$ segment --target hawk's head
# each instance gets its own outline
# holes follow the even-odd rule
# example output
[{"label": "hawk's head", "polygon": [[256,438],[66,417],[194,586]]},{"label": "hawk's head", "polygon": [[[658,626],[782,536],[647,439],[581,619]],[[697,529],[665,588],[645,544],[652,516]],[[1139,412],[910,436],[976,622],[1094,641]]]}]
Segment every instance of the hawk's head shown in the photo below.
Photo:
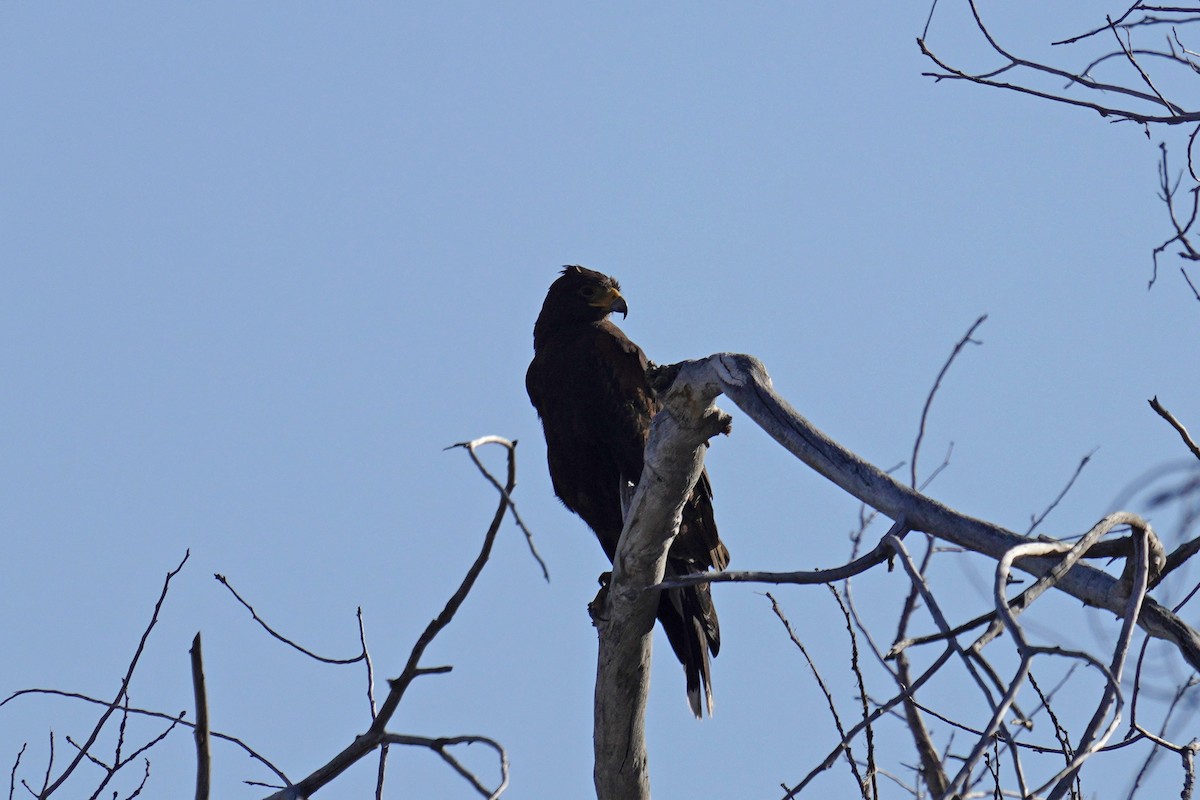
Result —
[{"label": "hawk's head", "polygon": [[569,265],[564,267],[561,275],[550,287],[538,319],[537,327],[555,327],[559,325],[580,322],[587,323],[601,320],[614,311],[627,316],[628,307],[619,290],[619,285],[616,280],[599,272],[576,265]]}]

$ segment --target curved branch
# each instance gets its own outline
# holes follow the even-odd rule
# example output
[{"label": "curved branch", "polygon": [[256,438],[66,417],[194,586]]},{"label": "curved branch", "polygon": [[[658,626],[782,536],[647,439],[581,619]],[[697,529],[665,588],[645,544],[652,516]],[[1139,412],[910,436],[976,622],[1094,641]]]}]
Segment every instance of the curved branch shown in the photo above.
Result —
[{"label": "curved branch", "polygon": [[747,571],[733,571],[697,573],[669,578],[658,584],[658,588],[675,588],[706,583],[745,582],[810,585],[815,584],[828,584],[844,580],[862,573],[878,564],[890,561],[896,553],[891,543],[891,538],[902,539],[911,530],[902,518],[895,522],[877,545],[866,554],[842,566],[822,570],[781,572]]},{"label": "curved branch", "polygon": [[254,621],[270,636],[303,654],[319,662],[334,665],[347,665],[357,663],[367,658],[365,647],[359,654],[349,658],[338,658],[322,656],[306,648],[273,629],[257,612],[253,606],[239,594],[226,577],[218,572],[213,575],[216,581],[225,586],[238,602],[250,612]]},{"label": "curved branch", "polygon": [[[776,393],[764,366],[754,356],[722,353],[680,365],[675,386],[685,383],[711,397],[723,392],[773,438],[801,461],[845,491],[893,519],[964,548],[1000,560],[1014,547],[1034,541],[993,523],[964,515],[914,490],[865,461],[818,430]],[[1117,578],[1089,565],[1077,564],[1058,580],[1055,587],[1094,607],[1107,609],[1117,615],[1125,614],[1124,596]],[[1150,635],[1173,643],[1191,666],[1200,670],[1200,635],[1169,610],[1147,596],[1137,622]],[[1054,569],[1061,559],[1044,555],[1022,558],[1015,566],[1039,578]]]},{"label": "curved branch", "polygon": [[[465,735],[450,737],[432,738],[390,733],[384,733],[383,744],[389,744],[425,747],[434,751],[453,769],[473,786],[477,792],[489,800],[493,800],[501,795],[509,784],[509,764],[507,754],[503,746],[495,740],[488,737],[475,735]],[[473,773],[468,770],[447,749],[456,745],[480,743],[492,749],[497,753],[500,762],[501,782],[495,789],[489,789]]]}]

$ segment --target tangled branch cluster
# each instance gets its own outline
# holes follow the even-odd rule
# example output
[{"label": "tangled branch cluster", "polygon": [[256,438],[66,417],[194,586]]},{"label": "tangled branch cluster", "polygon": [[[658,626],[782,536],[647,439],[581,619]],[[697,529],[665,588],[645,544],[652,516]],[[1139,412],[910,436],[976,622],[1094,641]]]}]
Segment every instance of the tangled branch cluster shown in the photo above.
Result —
[{"label": "tangled branch cluster", "polygon": [[[796,797],[841,757],[847,761],[863,798],[879,798],[878,778],[885,775],[919,797],[922,791],[877,762],[874,730],[884,719],[898,712],[918,752],[920,781],[934,797],[956,797],[991,790],[998,796],[1011,792],[1020,797],[1056,798],[1082,796],[1078,775],[1084,764],[1097,755],[1141,742],[1153,745],[1142,773],[1161,750],[1175,753],[1182,764],[1186,798],[1195,779],[1194,758],[1200,742],[1173,742],[1165,736],[1166,720],[1159,730],[1151,730],[1138,720],[1135,712],[1148,640],[1141,643],[1132,687],[1124,678],[1134,647],[1135,623],[1150,586],[1156,535],[1140,517],[1122,512],[1105,517],[1076,543],[1033,542],[1013,548],[996,566],[993,589],[994,611],[954,627],[927,578],[935,546],[931,537],[919,564],[894,526],[882,541],[911,581],[912,591],[902,610],[895,643],[884,653],[856,608],[849,580],[840,591],[830,588],[846,621],[852,645],[851,664],[862,700],[860,721],[847,727],[815,663],[774,597],[769,595],[773,609],[804,656],[823,691],[840,738],[835,748],[794,786],[784,785],[785,798]],[[1082,650],[1035,644],[1018,618],[1106,534],[1123,525],[1134,531],[1134,553],[1127,563],[1134,568],[1119,635],[1105,659]],[[1073,737],[1063,717],[1051,704],[1056,694],[1073,679],[1079,666],[1094,669],[1104,683],[1083,733]],[[960,664],[990,713],[982,726],[968,724],[958,713],[946,711],[945,698],[932,686],[954,660]],[[1052,554],[1062,556],[1059,566],[1012,599],[1005,592],[1013,582],[1012,566],[1019,558]],[[860,638],[896,686],[889,700],[871,700],[858,651]],[[1051,690],[1044,692],[1034,675],[1035,661],[1058,658],[1073,662]],[[983,651],[1007,632],[1017,657],[1017,665],[1007,674]],[[932,717],[966,738],[966,744],[938,746],[924,721]],[[938,633],[909,639],[906,633],[919,606],[925,608]],[[943,647],[923,669],[914,674],[908,651],[935,643]],[[1038,715],[1048,716],[1056,744],[1030,741]],[[1190,681],[1176,690],[1167,719],[1191,685]],[[1026,710],[1018,698],[1032,689],[1037,706]],[[1046,757],[1059,765],[1034,780]],[[1120,742],[1109,744],[1126,719],[1128,732]],[[856,741],[862,737],[866,755],[856,755]],[[961,638],[981,629],[972,641],[964,643]],[[1084,709],[1071,707],[1071,716],[1079,716]],[[1025,763],[1037,755],[1037,765]]]},{"label": "tangled branch cluster", "polygon": [[[447,673],[452,666],[422,666],[424,651],[449,624],[466,599],[487,562],[503,519],[511,513],[528,540],[530,548],[545,574],[545,567],[533,546],[532,538],[518,515],[510,494],[516,484],[515,443],[493,435],[453,446],[465,448],[482,474],[500,493],[500,500],[479,552],[456,591],[418,639],[398,677],[388,680],[389,691],[381,704],[376,704],[374,667],[368,646],[361,607],[357,612],[360,652],[346,659],[319,655],[274,629],[222,574],[214,576],[248,612],[263,631],[293,650],[317,662],[339,666],[364,665],[371,724],[338,754],[303,778],[294,780],[256,749],[237,737],[209,729],[199,633],[194,639],[191,650],[196,706],[194,722],[185,710],[174,714],[132,706],[129,698],[135,672],[159,618],[172,581],[183,569],[191,553],[166,575],[159,598],[113,701],[73,692],[39,688],[16,691],[0,702],[0,707],[24,697],[43,695],[64,697],[101,707],[100,715],[82,743],[66,736],[75,753],[65,767],[56,765],[55,738],[52,732],[44,773],[39,783],[20,776],[27,745],[17,755],[10,774],[8,797],[12,800],[18,785],[37,800],[49,799],[71,780],[76,792],[91,779],[79,767],[86,763],[99,770],[99,779],[90,791],[93,799],[110,789],[112,797],[133,800],[145,789],[150,773],[149,752],[177,729],[191,729],[195,735],[197,755],[196,799],[208,799],[211,739],[240,749],[273,775],[276,783],[247,780],[246,784],[275,789],[269,800],[300,800],[326,786],[352,765],[375,753],[378,759],[375,796],[382,799],[389,745],[424,747],[437,755],[481,797],[498,798],[508,785],[508,757],[502,744],[482,734],[432,737],[393,732],[387,729],[408,687],[419,677]],[[455,756],[455,747],[477,743],[495,752],[499,768],[499,780],[490,787]],[[509,455],[506,481],[496,479],[478,457],[477,448],[489,444],[503,445]],[[131,750],[129,743],[129,722],[134,717],[162,720],[167,726]],[[111,789],[115,778],[139,762],[144,767],[140,779],[124,794]],[[114,725],[115,752],[109,757],[99,755],[98,741]]]},{"label": "tangled branch cluster", "polygon": [[[1051,44],[1064,50],[1064,61],[1076,61],[1072,67],[1020,55],[994,35],[975,0],[964,0],[988,54],[1001,64],[979,71],[956,66],[937,52],[928,39],[938,11],[938,0],[934,0],[923,34],[916,40],[921,51],[938,69],[924,74],[938,81],[955,80],[1024,94],[1046,101],[1088,109],[1113,122],[1129,122],[1143,126],[1148,138],[1152,128],[1184,126],[1191,129],[1186,141],[1186,176],[1170,169],[1167,144],[1160,144],[1159,195],[1166,207],[1173,233],[1153,250],[1152,287],[1158,276],[1158,256],[1172,247],[1188,262],[1200,261],[1200,250],[1195,242],[1200,206],[1200,168],[1195,147],[1200,128],[1200,109],[1191,107],[1185,99],[1194,96],[1194,81],[1200,74],[1200,52],[1188,47],[1200,18],[1200,6],[1166,6],[1137,1],[1118,16],[1106,16],[1104,24]],[[1198,301],[1200,293],[1185,268],[1179,270]],[[1080,57],[1078,48],[1093,47]],[[1097,76],[1111,73],[1111,79]]]},{"label": "tangled branch cluster", "polygon": [[[786,618],[781,604],[770,594],[772,608],[803,655],[825,697],[838,733],[838,744],[801,781],[782,785],[785,800],[799,795],[843,757],[864,800],[880,798],[879,778],[886,777],[917,797],[1016,796],[1034,798],[1083,797],[1079,772],[1091,758],[1142,743],[1150,748],[1128,796],[1133,797],[1150,765],[1164,753],[1174,753],[1182,766],[1183,798],[1191,797],[1197,741],[1176,742],[1166,735],[1173,716],[1196,681],[1188,677],[1168,692],[1167,710],[1156,730],[1137,717],[1138,698],[1144,694],[1143,668],[1152,636],[1171,642],[1194,671],[1200,664],[1200,635],[1177,615],[1200,587],[1194,586],[1169,610],[1148,594],[1195,555],[1200,539],[1185,540],[1169,554],[1145,519],[1127,511],[1108,515],[1074,542],[1029,537],[1064,496],[1090,458],[1085,456],[1064,490],[1032,523],[1025,537],[959,514],[920,494],[914,467],[911,487],[904,487],[826,438],[776,395],[760,364],[747,357],[723,354],[690,365],[692,385],[714,384],[800,459],[864,501],[861,526],[854,539],[856,552],[869,524],[881,513],[896,520],[876,547],[841,567],[810,572],[732,572],[669,581],[668,586],[705,579],[715,582],[761,582],[830,585],[849,632],[851,669],[857,685],[858,722],[847,723],[816,663],[824,656],[813,656]],[[1054,612],[1038,632],[1051,643],[1041,645],[1028,632],[1027,614],[1050,588],[1064,591],[1116,615],[1122,624],[1108,651],[1100,654],[1060,643],[1070,638],[1070,624]],[[993,610],[957,625],[951,621],[963,605],[935,592],[928,581],[935,554],[976,552],[996,560],[991,593]],[[900,563],[911,587],[902,606],[893,645],[884,648],[854,602],[851,579],[884,564]],[[876,729],[890,719],[899,719],[919,756],[917,783],[908,782],[895,770],[896,758],[881,765]],[[1053,702],[1061,689],[1091,670],[1103,683],[1093,706],[1081,705],[1081,687],[1074,686],[1070,701]],[[916,464],[931,402],[952,361],[972,339],[982,317],[958,343],[930,392],[911,459]],[[876,697],[860,658],[862,641],[892,685],[885,700]],[[1082,563],[1083,558],[1119,558],[1125,565],[1119,579]],[[1198,451],[1184,427],[1156,400],[1150,405],[1178,431],[1192,453]],[[922,608],[937,632],[919,637],[907,633]],[[952,730],[951,741],[938,746],[925,721],[932,717]],[[925,555],[915,559],[905,537],[915,530],[925,533]],[[961,692],[963,681],[951,674],[955,663],[979,700],[947,701]],[[1035,574],[1037,580],[1013,597],[1007,594],[1019,582],[1013,567]],[[1036,739],[1034,721],[1041,714],[1049,719],[1054,740]],[[1034,674],[1053,675],[1057,685],[1045,691]],[[1161,679],[1171,672],[1160,664],[1147,671]],[[924,666],[916,670],[909,656],[920,650]],[[1002,633],[1010,648],[996,650]],[[871,602],[875,615],[887,603]],[[929,645],[941,645],[940,653],[928,654]],[[1149,635],[1134,640],[1139,626]],[[1125,722],[1125,737],[1113,741]],[[1131,681],[1129,662],[1137,654]],[[1027,708],[1030,691],[1036,706]]]}]

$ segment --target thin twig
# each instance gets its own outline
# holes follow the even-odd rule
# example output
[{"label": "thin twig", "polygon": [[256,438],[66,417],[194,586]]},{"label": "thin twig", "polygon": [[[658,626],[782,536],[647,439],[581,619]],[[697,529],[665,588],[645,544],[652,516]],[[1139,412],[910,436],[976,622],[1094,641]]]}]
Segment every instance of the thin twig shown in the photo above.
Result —
[{"label": "thin twig", "polygon": [[1143,779],[1148,772],[1154,760],[1166,749],[1175,751],[1181,754],[1193,745],[1176,746],[1165,740],[1171,720],[1182,699],[1194,685],[1190,682],[1176,687],[1175,691],[1160,724],[1157,735],[1148,733],[1136,720],[1136,704],[1139,692],[1140,672],[1148,641],[1144,641],[1139,657],[1130,714],[1130,723],[1131,731],[1136,731],[1140,738],[1148,738],[1158,746],[1151,749],[1130,786],[1129,798],[1133,798]]},{"label": "thin twig", "polygon": [[[367,696],[372,721],[378,714],[374,692],[374,667],[366,641],[365,626],[361,605],[357,610],[357,617],[360,642],[364,656],[367,682]],[[375,794],[376,800],[382,800],[388,751],[388,743],[380,744],[377,770]]]},{"label": "thin twig", "polygon": [[54,760],[55,752],[54,735],[53,731],[49,731],[49,746],[46,772],[43,778],[43,783],[41,791],[37,793],[39,798],[45,796],[46,790],[49,785],[52,772],[52,767]]},{"label": "thin twig", "polygon": [[224,575],[218,573],[213,575],[217,581],[227,588],[237,601],[251,613],[252,617],[270,636],[309,657],[323,663],[338,665],[345,665],[357,663],[366,658],[365,650],[350,658],[342,659],[322,656],[306,648],[276,631],[263,619],[258,615],[254,607],[239,594]]},{"label": "thin twig", "polygon": [[845,744],[844,750],[846,761],[855,779],[856,785],[861,796],[869,799],[866,791],[867,785],[858,769],[850,744],[851,739],[848,735],[843,725],[831,692],[808,650],[793,629],[790,622],[784,614],[776,598],[768,591],[765,596],[771,603],[772,611],[783,625],[791,641],[800,651],[813,675],[830,711],[835,726],[841,739]]},{"label": "thin twig", "polygon": [[[858,643],[849,611],[845,603],[835,587],[827,586],[843,616],[851,647],[851,670],[855,677],[861,705],[861,715],[864,722],[865,740],[867,750],[866,765],[871,791],[871,797],[878,800],[879,794],[877,774],[878,770],[875,761],[875,749],[874,726],[870,723],[869,714],[868,695],[859,659]],[[865,786],[862,793],[866,794]]]},{"label": "thin twig", "polygon": [[1026,536],[1031,535],[1034,531],[1063,499],[1073,486],[1084,468],[1089,462],[1097,450],[1094,449],[1083,457],[1077,466],[1073,474],[1067,483],[1055,499],[1043,510],[1041,514],[1031,519],[1031,524],[1026,532]]},{"label": "thin twig", "polygon": [[[1160,143],[1159,184],[1159,197],[1167,207],[1168,216],[1176,233],[1152,249],[1152,276],[1148,283],[1148,289],[1152,288],[1157,280],[1158,266],[1158,256],[1172,244],[1178,242],[1184,251],[1179,256],[1194,261],[1200,260],[1200,254],[1191,243],[1188,237],[1200,211],[1200,186],[1191,188],[1189,192],[1192,196],[1192,208],[1190,216],[1186,222],[1181,223],[1175,210],[1175,199],[1182,176],[1181,174],[1172,185],[1168,164],[1168,152],[1165,143]],[[1188,151],[1189,171],[1196,181],[1195,170],[1192,160],[1192,146],[1200,129],[1199,125],[1194,128],[1189,141]]]},{"label": "thin twig", "polygon": [[[919,775],[934,798],[943,796],[949,783],[936,747],[921,715],[921,709],[914,699],[906,698],[903,705],[907,727],[914,741],[919,760]],[[897,678],[901,685],[908,685],[912,679],[909,659],[902,653],[897,656]]]},{"label": "thin twig", "polygon": [[1121,38],[1110,16],[1105,18],[1119,46],[1125,55],[1128,61],[1138,73],[1142,80],[1164,106],[1175,113],[1183,113],[1183,109],[1167,100],[1155,86],[1150,78],[1137,62],[1129,46]]},{"label": "thin twig", "polygon": [[1165,408],[1156,396],[1148,401],[1151,407],[1156,413],[1170,424],[1178,433],[1190,451],[1196,458],[1200,459],[1200,448],[1191,437],[1187,430],[1170,411]]},{"label": "thin twig", "polygon": [[14,762],[10,775],[10,786],[8,794],[8,800],[13,800],[16,782],[16,777],[22,757],[28,746],[28,742],[24,742]]},{"label": "thin twig", "polygon": [[[499,797],[507,788],[509,780],[509,764],[507,754],[502,745],[495,740],[485,736],[469,735],[451,737],[433,738],[387,733],[382,737],[385,742],[391,744],[427,747],[435,752],[460,775],[466,779],[479,794],[492,800]],[[470,745],[478,743],[489,747],[497,753],[500,763],[501,781],[495,789],[489,789],[472,773],[463,767],[449,751],[449,747],[462,744]]]},{"label": "thin twig", "polygon": [[549,582],[550,578],[547,566],[537,550],[532,533],[520,517],[515,501],[511,497],[512,487],[505,487],[484,467],[476,452],[477,447],[487,444],[500,444],[510,449],[510,458],[514,456],[517,440],[509,441],[497,436],[485,436],[470,442],[458,442],[443,449],[447,450],[457,448],[466,448],[472,460],[483,475],[499,492],[511,511],[514,520],[525,536],[531,553],[541,568],[545,581]]},{"label": "thin twig", "polygon": [[894,554],[887,542],[888,537],[904,538],[911,530],[902,518],[895,522],[877,546],[862,556],[844,565],[824,570],[785,572],[737,571],[712,571],[668,578],[659,583],[655,588],[673,588],[710,583],[735,582],[753,582],[802,585],[825,584],[841,581],[862,573],[874,566],[888,561]]},{"label": "thin twig", "polygon": [[172,579],[182,570],[191,554],[189,549],[176,568],[168,572],[157,600],[150,620],[143,632],[133,656],[128,666],[115,699],[109,703],[76,755],[57,778],[49,782],[50,767],[47,768],[47,784],[40,794],[41,798],[49,797],[67,780],[95,742],[110,717],[121,705],[128,692],[129,686],[134,672],[144,651],[148,638],[156,625]]},{"label": "thin twig", "polygon": [[1192,281],[1183,267],[1181,267],[1180,272],[1188,286],[1191,290],[1195,298],[1200,302],[1200,292]]},{"label": "thin twig", "polygon": [[1041,704],[1030,716],[1031,720],[1038,711],[1044,709],[1049,717],[1057,740],[1065,759],[1069,763],[1074,754],[1074,750],[1071,746],[1067,731],[1050,705],[1050,700],[1075,672],[1079,664],[1072,664],[1058,684],[1048,693],[1044,693],[1031,671],[1028,677],[1030,685],[1038,696]]},{"label": "thin twig", "polygon": [[[1085,33],[1063,40],[1052,42],[1055,46],[1075,43],[1083,39],[1094,36],[1106,30],[1114,24],[1110,18],[1107,24]],[[1117,19],[1115,24],[1120,25],[1136,10],[1142,5],[1141,0],[1135,0],[1134,4],[1119,17]]]},{"label": "thin twig", "polygon": [[818,765],[813,768],[799,783],[790,788],[784,786],[785,792],[783,800],[790,800],[802,792],[820,773],[829,768],[849,745],[850,741],[862,730],[868,722],[874,722],[889,713],[907,697],[911,697],[940,670],[953,654],[953,650],[947,647],[923,673],[899,694],[878,706],[870,715],[868,720],[858,722],[848,730],[843,738]]},{"label": "thin twig", "polygon": [[147,758],[144,762],[144,767],[142,779],[138,786],[128,795],[123,800],[133,800],[141,794],[150,776],[150,763]]},{"label": "thin twig", "polygon": [[[1193,112],[1181,112],[1163,116],[1145,114],[1128,109],[1105,106],[1065,95],[1049,93],[1019,84],[996,81],[994,77],[1006,71],[1022,69],[1063,79],[1070,85],[1076,84],[1093,91],[1122,95],[1159,106],[1164,102],[1157,96],[1128,87],[1095,81],[1083,74],[1070,72],[1048,65],[1017,57],[998,43],[985,24],[974,0],[968,3],[977,28],[991,49],[1008,62],[1005,66],[990,73],[973,75],[952,67],[941,60],[930,50],[924,37],[917,40],[923,54],[946,72],[924,74],[937,80],[952,79],[966,80],[977,84],[1015,91],[1055,102],[1091,109],[1105,117],[1113,116],[1146,124],[1151,123],[1178,124],[1200,120],[1200,114]],[[1166,109],[1173,111],[1178,107],[1168,103]]]},{"label": "thin twig", "polygon": [[927,420],[932,403],[944,377],[957,356],[968,343],[983,344],[971,338],[976,329],[987,319],[987,314],[983,314],[972,324],[966,333],[955,346],[952,352],[940,370],[927,396],[920,418],[917,435],[910,464],[910,484],[914,489],[918,487],[917,464],[921,443],[925,433]]}]

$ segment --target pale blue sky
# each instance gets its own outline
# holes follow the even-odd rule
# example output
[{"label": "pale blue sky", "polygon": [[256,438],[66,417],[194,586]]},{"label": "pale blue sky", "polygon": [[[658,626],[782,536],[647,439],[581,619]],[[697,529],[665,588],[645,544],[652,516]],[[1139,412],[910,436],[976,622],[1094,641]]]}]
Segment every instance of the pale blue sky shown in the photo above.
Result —
[{"label": "pale blue sky", "polygon": [[[884,468],[908,458],[925,394],[951,347],[981,312],[991,316],[946,382],[931,419],[922,464],[931,470],[953,440],[953,459],[930,493],[962,511],[1020,529],[1057,494],[1085,453],[1099,451],[1043,532],[1063,535],[1085,531],[1134,477],[1185,452],[1144,401],[1154,395],[1199,426],[1195,301],[1170,267],[1149,293],[1150,250],[1168,230],[1155,194],[1156,135],[1022,97],[930,81],[915,43],[928,9],[919,2],[853,10],[836,4],[281,4],[5,4],[0,11],[0,370],[0,525],[4,538],[0,695],[35,685],[112,696],[167,571],[191,548],[132,689],[135,703],[171,712],[192,706],[187,646],[203,630],[214,728],[242,737],[298,779],[368,725],[362,671],[309,664],[264,636],[210,575],[221,572],[281,630],[329,655],[353,654],[359,605],[380,676],[392,676],[468,565],[492,512],[494,494],[450,443],[491,433],[521,440],[517,500],[552,572],[547,586],[511,523],[472,598],[427,658],[456,670],[417,682],[392,729],[421,735],[488,734],[510,747],[513,798],[582,797],[591,793],[590,715],[595,638],[585,611],[605,563],[589,532],[551,496],[539,426],[522,388],[534,317],[561,263],[582,263],[618,276],[631,306],[624,328],[659,363],[728,350],[757,354],[796,407],[831,435]],[[813,681],[755,587],[718,587],[724,649],[714,668],[717,717],[699,724],[687,713],[677,664],[657,661],[650,712],[651,770],[657,796],[772,797],[825,756],[835,733]],[[734,435],[709,449],[719,523],[736,568],[800,569],[841,563],[858,507],[791,460],[735,412]],[[22,774],[36,780],[45,764],[47,731],[82,736],[94,712],[62,700],[23,700],[0,708],[0,766],[29,741]],[[843,625],[824,588],[776,591],[852,715]],[[428,753],[392,751],[391,796],[470,797],[469,789]],[[147,797],[177,797],[192,778],[191,737],[179,732],[155,752]],[[963,619],[985,608],[986,567],[945,560],[939,572]],[[862,578],[856,595],[886,641],[904,585],[898,573]],[[216,747],[216,780],[223,797],[260,797],[238,781],[271,779],[237,751]],[[948,8],[929,36],[964,57],[981,52]],[[1038,43],[1089,28],[1105,11],[1099,6],[1051,21]],[[321,796],[366,796],[374,767],[361,767]],[[825,780],[826,796],[852,796],[840,765]],[[495,773],[484,751],[467,756],[483,776]],[[1075,627],[1070,644],[1091,645],[1090,633]]]}]

